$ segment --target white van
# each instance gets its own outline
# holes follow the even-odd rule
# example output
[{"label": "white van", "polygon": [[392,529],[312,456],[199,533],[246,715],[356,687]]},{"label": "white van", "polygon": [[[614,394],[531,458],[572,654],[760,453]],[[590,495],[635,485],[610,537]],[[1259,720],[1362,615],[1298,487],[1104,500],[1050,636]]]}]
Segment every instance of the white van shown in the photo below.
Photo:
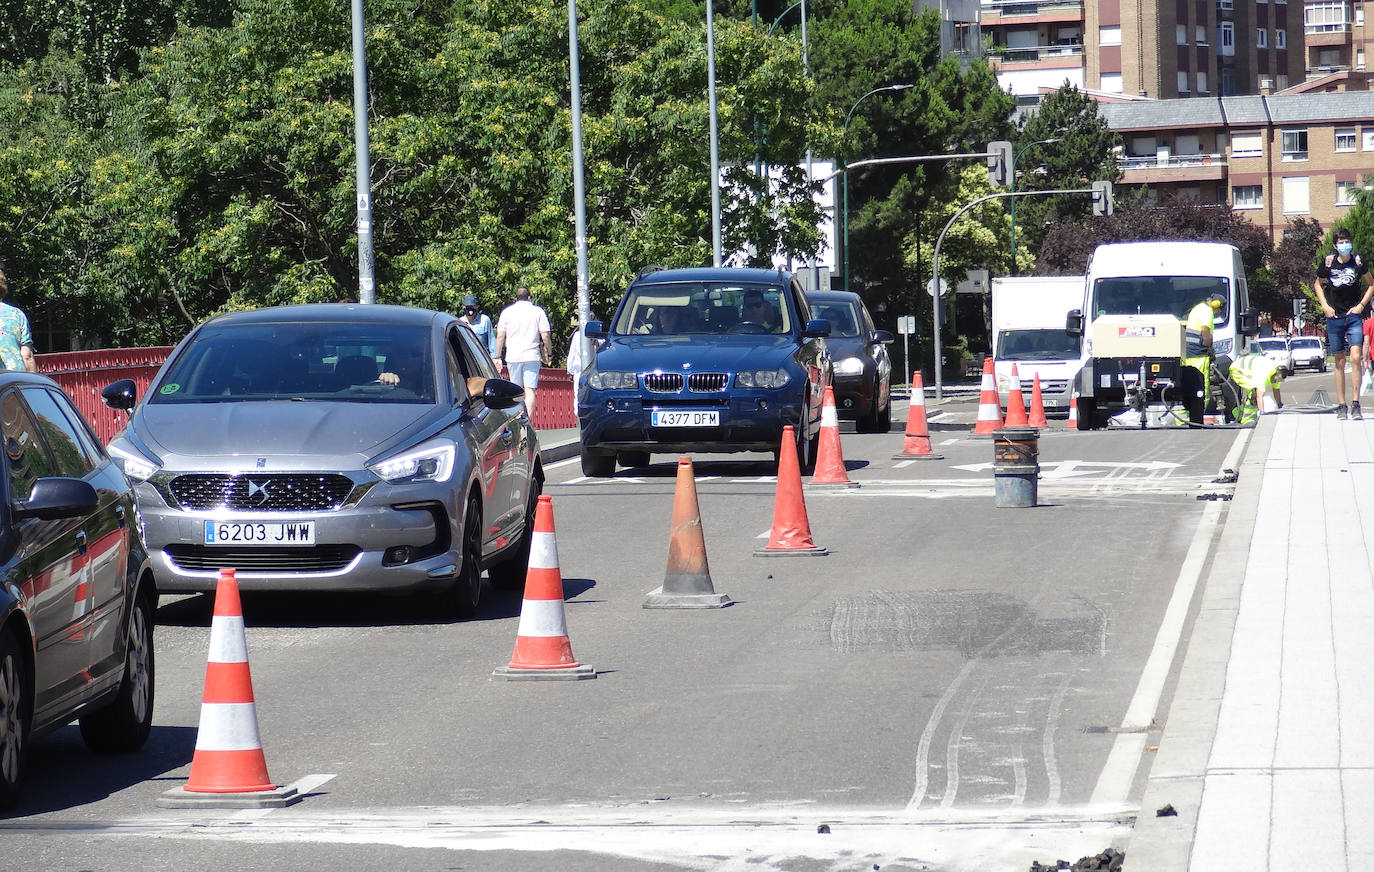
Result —
[{"label": "white van", "polygon": [[1067,412],[1081,361],[1081,338],[1067,334],[1064,328],[1066,313],[1083,305],[1085,277],[1080,276],[1038,276],[994,277],[991,282],[992,343],[1000,405],[1006,407],[1013,365],[1017,368],[1024,401],[1029,404],[1034,379],[1038,374],[1045,411]]}]

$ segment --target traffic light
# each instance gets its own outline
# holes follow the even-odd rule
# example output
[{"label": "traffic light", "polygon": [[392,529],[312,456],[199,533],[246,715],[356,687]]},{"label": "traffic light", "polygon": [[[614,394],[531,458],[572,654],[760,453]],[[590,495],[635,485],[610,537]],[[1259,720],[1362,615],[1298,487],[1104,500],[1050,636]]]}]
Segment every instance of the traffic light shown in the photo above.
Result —
[{"label": "traffic light", "polygon": [[1112,182],[1104,180],[1098,180],[1092,182],[1093,214],[1097,216],[1110,216],[1113,211],[1113,187]]},{"label": "traffic light", "polygon": [[996,141],[989,143],[988,148],[989,155],[987,159],[989,183],[995,187],[1007,187],[1011,182],[1011,178],[1014,171],[1012,145],[1009,141]]}]

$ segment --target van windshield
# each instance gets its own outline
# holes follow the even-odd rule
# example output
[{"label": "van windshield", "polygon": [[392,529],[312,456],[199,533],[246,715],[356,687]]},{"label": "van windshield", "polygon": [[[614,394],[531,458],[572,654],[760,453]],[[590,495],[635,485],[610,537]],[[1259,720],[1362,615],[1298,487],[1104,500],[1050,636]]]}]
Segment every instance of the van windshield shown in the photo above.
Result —
[{"label": "van windshield", "polygon": [[1062,328],[1028,330],[1001,330],[998,335],[996,358],[1003,361],[1030,361],[1077,360],[1080,355],[1078,336],[1069,336]]},{"label": "van windshield", "polygon": [[1214,292],[1220,293],[1225,301],[1214,317],[1214,323],[1225,323],[1229,318],[1229,279],[1213,276],[1141,276],[1137,277],[1107,277],[1095,279],[1093,290],[1092,312],[1094,317],[1104,315],[1170,314],[1181,320],[1186,320],[1191,309]]}]

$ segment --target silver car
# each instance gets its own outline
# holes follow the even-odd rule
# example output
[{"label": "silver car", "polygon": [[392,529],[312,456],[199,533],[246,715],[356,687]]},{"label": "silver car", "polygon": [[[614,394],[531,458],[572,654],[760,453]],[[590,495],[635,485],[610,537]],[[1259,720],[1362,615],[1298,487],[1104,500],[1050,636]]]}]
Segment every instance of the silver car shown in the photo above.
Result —
[{"label": "silver car", "polygon": [[111,407],[133,410],[129,423],[108,445],[134,486],[160,592],[212,591],[221,567],[234,567],[244,590],[439,591],[453,615],[470,618],[479,604],[483,568],[494,586],[517,590],[523,585],[535,508],[543,479],[535,433],[520,405],[522,388],[502,379],[475,335],[451,315],[406,307],[330,304],[261,309],[219,316],[200,325],[174,349],[136,409],[133,382],[115,382],[102,392]]}]

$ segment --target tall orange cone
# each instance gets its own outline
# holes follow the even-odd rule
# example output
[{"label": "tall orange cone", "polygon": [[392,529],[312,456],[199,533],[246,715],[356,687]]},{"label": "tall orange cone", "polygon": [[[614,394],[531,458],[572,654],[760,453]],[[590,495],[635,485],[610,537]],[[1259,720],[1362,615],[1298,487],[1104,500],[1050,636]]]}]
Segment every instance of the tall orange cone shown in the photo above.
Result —
[{"label": "tall orange cone", "polygon": [[803,497],[799,464],[796,451],[794,431],[791,426],[784,426],[780,447],[774,515],[768,546],[754,551],[755,556],[783,556],[787,555],[818,556],[828,554],[827,549],[814,545]]},{"label": "tall orange cone", "polygon": [[1034,373],[1033,378],[1030,408],[1028,414],[1028,426],[1037,427],[1048,427],[1048,422],[1044,410],[1042,390],[1038,373]]},{"label": "tall orange cone", "polygon": [[663,585],[647,595],[643,608],[720,608],[732,604],[729,597],[715,592],[709,568],[695,484],[694,470],[691,459],[683,456],[679,461],[669,539],[667,567]]},{"label": "tall orange cone", "polygon": [[[188,780],[182,789],[166,792],[162,805],[208,805],[222,807],[275,807],[299,801],[294,788],[279,788],[269,779],[259,732],[246,643],[244,622],[236,572],[233,568],[221,569],[216,589],[203,696],[197,737]],[[219,795],[207,802],[188,799],[189,794]],[[225,799],[230,793],[240,800]]]},{"label": "tall orange cone", "polygon": [[994,363],[992,358],[985,358],[980,391],[980,401],[976,423],[973,431],[974,435],[991,435],[1003,426],[1002,416],[999,404],[994,372]]},{"label": "tall orange cone", "polygon": [[894,455],[894,459],[941,459],[943,455],[933,453],[931,446],[925,409],[922,373],[918,370],[912,373],[912,385],[903,447],[901,453]]},{"label": "tall orange cone", "polygon": [[1027,414],[1017,365],[1013,362],[1012,367],[1008,394],[1007,409],[1003,426],[1010,427],[1016,426],[1021,427],[1027,426]]},{"label": "tall orange cone", "polygon": [[1071,396],[1067,423],[1070,428],[1077,428],[1078,422],[1078,410],[1077,405],[1078,391],[1072,391]]},{"label": "tall orange cone", "polygon": [[497,667],[493,675],[510,679],[588,679],[597,677],[594,668],[575,661],[566,627],[563,584],[558,559],[551,496],[540,494],[537,504],[521,612],[513,656],[507,667]]},{"label": "tall orange cone", "polygon": [[824,391],[821,420],[821,428],[818,441],[817,461],[811,481],[812,485],[836,485],[848,487],[859,487],[858,483],[851,481],[848,477],[842,453],[838,419],[832,387],[827,385]]}]

